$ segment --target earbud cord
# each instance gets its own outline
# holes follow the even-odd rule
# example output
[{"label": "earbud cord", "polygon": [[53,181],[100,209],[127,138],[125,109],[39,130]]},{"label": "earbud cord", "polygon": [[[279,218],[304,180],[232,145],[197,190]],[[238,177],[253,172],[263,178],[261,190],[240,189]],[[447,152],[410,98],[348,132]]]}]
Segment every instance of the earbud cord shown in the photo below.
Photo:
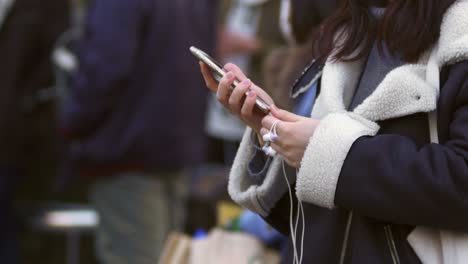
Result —
[{"label": "earbud cord", "polygon": [[297,252],[296,241],[296,235],[294,231],[293,224],[293,214],[294,208],[292,192],[290,186],[289,180],[288,180],[286,171],[285,167],[285,163],[283,159],[282,163],[283,175],[286,181],[288,187],[290,202],[290,220],[289,218],[290,226],[290,231],[292,240],[294,255],[294,259],[293,264],[299,263],[299,260]]},{"label": "earbud cord", "polygon": [[[302,215],[302,233],[301,237],[300,254],[299,263],[302,263],[303,255],[304,244],[305,230],[305,218],[303,206],[302,201],[298,199],[299,207],[300,208],[300,212]],[[299,175],[298,169],[296,169],[296,180],[297,178],[298,173]]]},{"label": "earbud cord", "polygon": [[[305,234],[305,218],[303,206],[302,201],[298,200],[298,210],[294,227],[293,226],[293,222],[294,206],[292,192],[285,168],[285,160],[282,161],[283,173],[284,177],[287,183],[290,201],[290,230],[292,239],[294,254],[294,263],[301,264],[303,259],[304,240]],[[300,216],[302,219],[302,226],[301,235],[300,250],[298,254],[297,241],[297,233],[299,222]],[[277,120],[270,129],[269,133],[274,135],[276,137],[278,136],[277,131],[277,126],[281,121]],[[296,170],[296,179],[298,174],[298,170]]]}]

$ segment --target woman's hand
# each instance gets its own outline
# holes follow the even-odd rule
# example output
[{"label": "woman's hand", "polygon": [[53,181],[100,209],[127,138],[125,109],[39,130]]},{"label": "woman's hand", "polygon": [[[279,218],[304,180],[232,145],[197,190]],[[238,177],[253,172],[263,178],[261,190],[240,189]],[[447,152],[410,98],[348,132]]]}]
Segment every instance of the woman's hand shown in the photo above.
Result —
[{"label": "woman's hand", "polygon": [[299,168],[305,152],[310,140],[319,124],[320,121],[315,119],[299,116],[284,110],[281,110],[273,106],[271,110],[272,115],[265,116],[262,121],[261,136],[269,133],[275,122],[280,121],[277,125],[276,130],[278,138],[271,143],[271,147],[279,154],[283,157],[287,164],[295,168]]},{"label": "woman's hand", "polygon": [[[200,63],[202,73],[208,88],[214,92],[216,92],[218,101],[234,115],[240,118],[244,123],[250,127],[259,135],[261,127],[261,121],[265,115],[258,111],[254,111],[255,104],[257,96],[259,96],[269,104],[272,105],[273,101],[269,95],[260,88],[251,82],[236,65],[229,63],[224,68],[228,73],[220,80],[219,84],[212,76],[209,67],[203,63]],[[231,90],[231,85],[237,77],[240,82],[240,84],[236,86],[234,90]],[[247,97],[244,95],[249,92]]]}]

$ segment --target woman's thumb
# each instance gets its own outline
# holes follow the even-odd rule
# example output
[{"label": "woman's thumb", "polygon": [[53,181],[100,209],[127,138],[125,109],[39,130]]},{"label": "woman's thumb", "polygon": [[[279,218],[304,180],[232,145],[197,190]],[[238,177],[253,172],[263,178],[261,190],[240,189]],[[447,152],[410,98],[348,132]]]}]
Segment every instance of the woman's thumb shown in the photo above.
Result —
[{"label": "woman's thumb", "polygon": [[301,116],[299,116],[285,110],[280,109],[273,105],[271,108],[271,112],[273,115],[274,116],[280,120],[287,122],[296,122],[300,120],[301,118]]}]

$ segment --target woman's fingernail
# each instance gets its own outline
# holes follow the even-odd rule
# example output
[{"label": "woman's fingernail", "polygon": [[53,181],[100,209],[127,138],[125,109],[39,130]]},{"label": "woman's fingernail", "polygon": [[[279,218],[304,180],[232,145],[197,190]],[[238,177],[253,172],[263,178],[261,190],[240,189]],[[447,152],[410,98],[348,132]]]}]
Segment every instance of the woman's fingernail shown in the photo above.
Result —
[{"label": "woman's fingernail", "polygon": [[256,92],[250,91],[248,95],[250,97],[255,97],[256,94],[254,93]]},{"label": "woman's fingernail", "polygon": [[229,80],[233,79],[234,78],[234,74],[232,72],[228,72],[226,76]]},{"label": "woman's fingernail", "polygon": [[252,82],[248,79],[246,79],[242,81],[242,84],[246,86],[249,86],[251,83]]}]

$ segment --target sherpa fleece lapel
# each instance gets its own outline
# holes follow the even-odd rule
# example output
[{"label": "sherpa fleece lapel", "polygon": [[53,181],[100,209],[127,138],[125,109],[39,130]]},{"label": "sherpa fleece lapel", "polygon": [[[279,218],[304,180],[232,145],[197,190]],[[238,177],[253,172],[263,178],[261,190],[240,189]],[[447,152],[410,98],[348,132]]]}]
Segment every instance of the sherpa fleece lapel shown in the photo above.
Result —
[{"label": "sherpa fleece lapel", "polygon": [[437,104],[438,92],[430,85],[426,81],[426,65],[417,64],[413,65],[407,65],[399,67],[390,72],[372,94],[357,107],[353,112],[371,121],[380,121],[409,115],[421,112],[429,112],[436,109]]},{"label": "sherpa fleece lapel", "polygon": [[440,65],[450,65],[467,59],[468,47],[468,0],[457,0],[449,9],[444,17],[441,29],[441,34],[439,42],[438,60]]},{"label": "sherpa fleece lapel", "polygon": [[[399,117],[421,112],[428,112],[435,109],[437,100],[437,92],[425,81],[425,64],[417,64],[413,65],[405,65],[392,70],[384,79],[371,95],[358,106],[353,112],[363,117],[372,121],[380,121]],[[322,86],[320,98],[317,99],[317,103],[312,116],[316,118],[321,118],[330,113],[342,112],[346,110],[353,96],[359,80],[364,64],[364,60],[352,62],[330,62],[325,65],[322,78]]]},{"label": "sherpa fleece lapel", "polygon": [[[436,108],[438,95],[438,91],[426,82],[426,69],[429,51],[422,56],[418,64],[407,64],[392,70],[384,79],[370,96],[355,108],[353,112],[371,121],[380,121],[409,115],[421,112],[430,112]],[[359,78],[364,66],[364,59],[353,62],[327,62],[323,69],[321,93],[317,100],[311,116],[315,118],[322,118],[330,113],[342,112],[346,111],[358,84]],[[439,66],[448,65],[468,59],[468,17],[466,13],[468,9],[468,0],[459,0],[451,6],[444,17],[441,27],[441,36],[439,41],[437,58]]]},{"label": "sherpa fleece lapel", "polygon": [[325,64],[323,71],[321,82],[321,91],[313,110],[312,117],[317,118],[322,118],[329,113],[346,111],[347,107],[351,100],[358,83],[364,64],[365,60],[358,60],[360,61],[346,62],[338,61],[334,62],[330,61]]}]

